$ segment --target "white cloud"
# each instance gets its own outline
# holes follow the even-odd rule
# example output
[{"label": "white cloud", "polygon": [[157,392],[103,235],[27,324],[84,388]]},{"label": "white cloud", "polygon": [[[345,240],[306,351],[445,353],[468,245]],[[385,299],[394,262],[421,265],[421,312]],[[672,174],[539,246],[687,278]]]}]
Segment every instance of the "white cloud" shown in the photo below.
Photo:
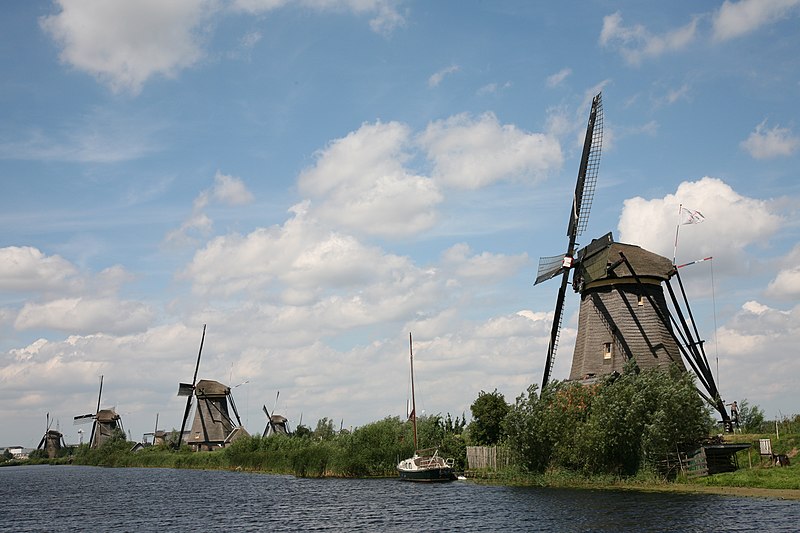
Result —
[{"label": "white cloud", "polygon": [[13,247],[0,248],[0,290],[12,292],[55,292],[64,293],[73,291],[84,285],[79,278],[77,268],[68,261],[57,255],[47,256],[39,250],[30,246],[20,247]]},{"label": "white cloud", "polygon": [[713,17],[713,36],[716,41],[723,41],[739,37],[755,31],[764,26],[793,15],[793,11],[800,6],[800,0],[743,0],[736,2],[725,0]]},{"label": "white cloud", "polygon": [[472,251],[466,243],[459,243],[442,252],[442,267],[453,272],[458,279],[468,280],[489,279],[497,279],[508,277],[527,263],[528,259],[526,254],[515,256],[508,256],[501,254],[494,254],[487,252],[472,256]]},{"label": "white cloud", "polygon": [[128,91],[134,94],[138,93],[146,81],[154,75],[173,76],[180,70],[196,63],[203,55],[201,48],[202,42],[201,25],[217,8],[216,0],[172,0],[168,2],[157,0],[138,0],[134,2],[109,2],[102,0],[56,0],[60,12],[40,18],[41,27],[61,46],[60,58],[63,62],[96,77],[115,91]]},{"label": "white cloud", "polygon": [[547,77],[546,84],[548,87],[553,88],[559,86],[573,71],[569,68],[565,68],[560,71]]},{"label": "white cloud", "polygon": [[443,200],[442,195],[433,181],[404,168],[404,162],[411,158],[410,131],[406,125],[395,122],[384,124],[379,122],[375,124],[364,124],[358,130],[332,142],[323,150],[317,152],[315,165],[302,173],[299,178],[299,191],[312,199],[311,209],[316,217],[352,231],[382,236],[401,236],[414,234],[431,227],[437,217],[433,208]]},{"label": "white cloud", "polygon": [[154,316],[153,311],[146,305],[140,302],[128,301],[121,301],[115,298],[94,299],[80,297],[53,300],[39,304],[30,302],[26,303],[18,315],[14,325],[19,330],[42,328],[80,334],[89,334],[99,332],[118,334],[140,331],[149,326]]},{"label": "white cloud", "polygon": [[781,262],[782,266],[775,278],[769,284],[766,291],[767,295],[774,298],[790,300],[796,300],[800,299],[800,265],[800,245],[796,245],[792,250]]},{"label": "white cloud", "polygon": [[765,159],[783,156],[790,156],[800,148],[800,137],[794,136],[789,129],[776,126],[768,130],[765,121],[756,126],[755,131],[751,132],[748,138],[739,145],[752,156],[757,159]]},{"label": "white cloud", "polygon": [[531,181],[542,178],[560,167],[563,161],[560,145],[557,139],[548,135],[524,132],[513,125],[501,125],[494,114],[486,113],[474,119],[465,113],[432,123],[418,137],[418,143],[426,150],[428,158],[434,163],[433,179],[445,186],[463,189],[476,189],[503,180],[514,179],[522,181]]},{"label": "white cloud", "polygon": [[435,87],[439,85],[443,80],[447,76],[454,73],[458,72],[460,69],[460,67],[456,65],[451,65],[435,73],[429,77],[428,82],[428,87]]},{"label": "white cloud", "polygon": [[[375,247],[365,246],[349,235],[330,231],[308,215],[306,204],[294,207],[295,215],[280,226],[258,229],[245,236],[229,235],[212,240],[205,248],[197,252],[183,274],[190,279],[196,292],[230,296],[237,294],[258,295],[260,301],[275,300],[293,305],[318,306],[315,310],[287,309],[290,313],[328,313],[327,306],[338,300],[342,314],[350,311],[363,316],[362,309],[378,304],[382,298],[395,299],[401,295],[415,294],[435,278],[433,274],[415,267],[407,258],[385,253]],[[376,312],[375,317],[386,313]]]},{"label": "white cloud", "polygon": [[212,202],[218,204],[226,206],[239,206],[248,204],[252,202],[253,196],[244,183],[240,178],[223,174],[218,170],[214,177],[214,184],[212,188],[203,191],[194,199],[192,213],[182,224],[179,228],[171,231],[165,237],[166,242],[179,245],[187,245],[195,242],[194,236],[198,234],[202,236],[209,235],[213,228],[213,221],[204,211]]},{"label": "white cloud", "polygon": [[630,65],[640,65],[644,59],[659,57],[665,53],[682,49],[689,45],[695,38],[697,28],[698,18],[694,19],[682,27],[669,31],[661,35],[652,35],[643,25],[623,26],[621,13],[617,12],[604,17],[599,42],[602,46],[612,46],[618,50]]},{"label": "white cloud", "polygon": [[330,11],[339,12],[351,12],[356,15],[365,15],[372,16],[369,23],[372,30],[377,33],[388,34],[405,23],[405,19],[395,6],[397,2],[393,0],[296,0],[292,1],[286,0],[234,0],[233,5],[234,9],[255,14],[265,13],[280,8],[291,6],[300,6],[322,12]]},{"label": "white cloud", "polygon": [[680,227],[677,263],[713,256],[716,264],[720,264],[729,270],[736,270],[738,264],[744,264],[746,247],[765,243],[780,227],[781,217],[771,212],[769,202],[742,196],[721,180],[714,178],[706,177],[698,181],[681,183],[674,194],[649,200],[639,197],[629,199],[625,201],[618,225],[620,241],[637,245],[666,257],[672,258],[676,227],[679,220],[679,206],[700,211],[705,217],[705,221],[699,224]]},{"label": "white cloud", "polygon": [[[800,370],[800,359],[791,356],[800,340],[800,307],[784,310],[775,309],[755,301],[748,301],[742,305],[741,310],[726,324],[719,328],[716,336],[718,344],[717,348],[720,362],[720,381],[723,392],[729,400],[747,398],[753,406],[778,401],[785,405],[797,405],[797,386],[792,380],[776,379],[777,376],[797,375]],[[764,413],[771,417],[779,413]]]},{"label": "white cloud", "polygon": [[217,170],[214,179],[214,186],[211,191],[212,197],[221,204],[229,206],[239,206],[246,205],[252,202],[253,196],[241,179],[233,176],[223,174]]}]

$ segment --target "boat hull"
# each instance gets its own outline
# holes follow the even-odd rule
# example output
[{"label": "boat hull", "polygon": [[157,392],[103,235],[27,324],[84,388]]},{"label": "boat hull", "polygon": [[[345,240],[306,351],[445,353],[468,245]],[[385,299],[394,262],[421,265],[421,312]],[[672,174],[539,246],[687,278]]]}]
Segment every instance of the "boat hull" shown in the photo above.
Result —
[{"label": "boat hull", "polygon": [[440,468],[419,469],[410,470],[398,469],[400,480],[404,481],[421,482],[441,482],[454,481],[456,476],[452,469],[448,467],[444,468]]}]

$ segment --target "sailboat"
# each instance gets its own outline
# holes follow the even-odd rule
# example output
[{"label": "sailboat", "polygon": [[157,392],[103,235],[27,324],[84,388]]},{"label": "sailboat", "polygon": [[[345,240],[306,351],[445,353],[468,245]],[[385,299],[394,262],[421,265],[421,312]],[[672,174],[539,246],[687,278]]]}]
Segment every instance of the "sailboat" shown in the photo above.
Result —
[{"label": "sailboat", "polygon": [[446,459],[440,456],[436,448],[418,450],[415,398],[412,337],[409,332],[409,344],[411,375],[412,407],[410,418],[412,422],[414,443],[414,453],[413,457],[401,461],[397,467],[400,479],[405,481],[426,482],[453,481],[457,478],[454,472],[454,459],[450,458]]}]

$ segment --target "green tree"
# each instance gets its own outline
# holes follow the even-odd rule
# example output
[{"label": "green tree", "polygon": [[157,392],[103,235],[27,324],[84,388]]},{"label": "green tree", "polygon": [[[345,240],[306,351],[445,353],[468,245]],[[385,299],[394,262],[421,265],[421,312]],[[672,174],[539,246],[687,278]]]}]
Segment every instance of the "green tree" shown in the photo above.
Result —
[{"label": "green tree", "polygon": [[504,435],[502,423],[509,412],[510,408],[506,402],[504,396],[495,389],[491,394],[481,390],[477,398],[470,407],[473,419],[469,426],[470,437],[477,445],[493,445],[498,443]]},{"label": "green tree", "polygon": [[713,422],[703,401],[696,391],[693,375],[677,368],[639,372],[634,363],[626,366],[623,373],[595,386],[584,386],[574,383],[551,382],[539,396],[535,385],[530,387],[527,393],[519,397],[504,423],[509,445],[523,469],[540,473],[550,466],[582,471],[591,474],[611,474],[634,475],[643,465],[652,465],[676,450],[685,450],[707,436]]},{"label": "green tree", "polygon": [[743,399],[738,405],[739,415],[739,423],[741,428],[744,433],[759,433],[765,419],[763,411],[756,405],[750,405],[747,399]]},{"label": "green tree", "polygon": [[318,420],[316,428],[313,433],[314,438],[318,440],[325,441],[333,439],[335,435],[335,429],[334,431],[333,421],[328,419],[329,418],[325,417],[319,420]]},{"label": "green tree", "polygon": [[294,432],[294,436],[300,438],[306,438],[312,436],[312,432],[310,428],[306,426],[301,424],[296,427]]}]

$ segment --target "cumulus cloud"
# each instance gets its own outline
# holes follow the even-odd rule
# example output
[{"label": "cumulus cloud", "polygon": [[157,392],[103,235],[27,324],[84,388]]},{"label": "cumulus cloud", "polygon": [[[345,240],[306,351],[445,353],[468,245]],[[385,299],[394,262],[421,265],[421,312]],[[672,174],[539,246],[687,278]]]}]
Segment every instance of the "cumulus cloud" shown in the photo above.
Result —
[{"label": "cumulus cloud", "polygon": [[27,246],[23,247],[11,247],[0,248],[0,290],[11,292],[71,292],[83,286],[78,270],[73,264],[58,255],[48,256],[36,248]]},{"label": "cumulus cloud", "polygon": [[753,157],[757,159],[765,159],[791,155],[800,148],[800,137],[793,135],[789,129],[776,126],[770,129],[767,128],[766,119],[756,127],[755,131],[751,132],[747,139],[741,142],[740,146]]},{"label": "cumulus cloud", "polygon": [[[800,359],[784,355],[794,353],[800,338],[800,307],[796,306],[788,310],[779,310],[756,301],[749,301],[744,303],[731,320],[719,329],[716,335],[720,357],[721,381],[730,398],[746,397],[755,404],[771,401],[779,398],[783,401],[797,397],[796,385],[790,380],[775,380],[775,375],[796,375],[800,370]],[[778,413],[767,413],[772,417]]]},{"label": "cumulus cloud", "polygon": [[116,92],[128,91],[136,95],[151,76],[158,75],[172,77],[180,70],[196,63],[202,56],[202,41],[201,24],[216,10],[218,3],[214,0],[177,0],[166,2],[155,0],[142,0],[134,2],[110,3],[103,0],[57,0],[59,12],[40,18],[40,25],[61,47],[60,57],[62,62],[96,77]]},{"label": "cumulus cloud", "polygon": [[766,291],[767,296],[779,299],[794,300],[800,299],[800,265],[800,245],[794,247],[790,253],[780,261],[781,267],[776,276],[769,284]]},{"label": "cumulus cloud", "polygon": [[154,313],[148,306],[140,302],[130,301],[121,301],[115,298],[96,299],[79,297],[53,300],[39,304],[30,302],[26,303],[16,318],[15,327],[20,330],[41,328],[81,334],[89,334],[102,331],[113,334],[128,333],[144,329],[151,323]]},{"label": "cumulus cloud", "polygon": [[294,305],[311,305],[355,291],[353,295],[344,297],[349,303],[338,300],[343,307],[350,306],[353,310],[360,304],[378,306],[381,298],[390,297],[393,290],[396,295],[415,293],[433,279],[434,274],[417,268],[406,258],[386,253],[375,247],[366,246],[350,235],[334,232],[308,216],[307,203],[293,207],[294,215],[281,226],[258,229],[247,235],[228,235],[214,239],[198,252],[183,274],[190,279],[196,292],[229,295],[238,294],[259,294],[265,301],[276,290],[279,294],[278,302]]},{"label": "cumulus cloud", "polygon": [[411,235],[430,228],[436,219],[434,208],[444,199],[436,184],[429,178],[417,175],[404,167],[404,163],[411,158],[410,131],[407,126],[396,122],[379,123],[365,124],[345,137],[334,141],[316,154],[316,163],[301,174],[298,181],[300,192],[310,198],[315,216],[350,230],[376,235],[393,236]]},{"label": "cumulus cloud", "polygon": [[743,0],[736,2],[725,0],[713,17],[713,36],[716,41],[723,41],[739,37],[753,32],[766,25],[796,14],[800,5],[800,0]]},{"label": "cumulus cloud", "polygon": [[706,221],[681,230],[677,261],[693,260],[709,256],[715,256],[715,264],[722,264],[731,269],[744,261],[745,248],[765,242],[780,227],[781,218],[772,212],[767,201],[742,196],[721,180],[714,178],[706,177],[698,181],[681,183],[674,194],[649,200],[639,197],[628,199],[624,203],[618,226],[620,241],[638,245],[671,259],[680,205],[703,213]]},{"label": "cumulus cloud", "polygon": [[435,73],[429,77],[428,82],[429,87],[435,87],[439,85],[443,80],[447,76],[454,73],[458,72],[460,69],[460,67],[456,65],[451,65]]},{"label": "cumulus cloud", "polygon": [[206,214],[205,209],[212,204],[217,204],[225,206],[239,206],[248,204],[252,202],[253,196],[240,178],[224,174],[217,170],[214,179],[214,185],[209,189],[203,191],[194,199],[192,213],[182,224],[179,228],[171,231],[165,237],[165,242],[181,245],[194,243],[194,235],[209,235],[213,227],[213,220]]},{"label": "cumulus cloud", "polygon": [[698,21],[697,17],[683,26],[660,35],[651,34],[643,25],[624,26],[620,12],[615,13],[604,17],[603,24],[599,40],[600,45],[617,49],[628,63],[632,65],[640,65],[644,59],[659,57],[665,53],[682,49],[689,45],[695,39]]},{"label": "cumulus cloud", "polygon": [[502,180],[513,179],[530,181],[544,177],[561,166],[563,159],[560,145],[557,139],[546,134],[528,133],[512,125],[501,125],[494,114],[487,113],[475,118],[467,114],[456,115],[447,119],[433,122],[417,138],[418,143],[427,153],[427,157],[434,164],[433,177],[437,182],[449,187],[464,189],[477,189]]},{"label": "cumulus cloud", "polygon": [[[377,33],[388,34],[405,23],[404,17],[397,9],[393,0],[299,0],[293,3],[286,0],[236,0],[229,4],[221,0],[141,0],[115,3],[104,0],[56,0],[57,12],[41,17],[40,26],[60,47],[60,59],[63,63],[93,76],[116,92],[139,93],[146,82],[155,76],[174,77],[181,71],[198,63],[205,55],[204,44],[213,28],[209,23],[215,16],[232,12],[262,14],[276,9],[299,5],[320,12],[345,12],[360,16],[370,16],[370,28]],[[252,48],[261,38],[261,33],[251,32],[241,40],[243,51]]]}]

